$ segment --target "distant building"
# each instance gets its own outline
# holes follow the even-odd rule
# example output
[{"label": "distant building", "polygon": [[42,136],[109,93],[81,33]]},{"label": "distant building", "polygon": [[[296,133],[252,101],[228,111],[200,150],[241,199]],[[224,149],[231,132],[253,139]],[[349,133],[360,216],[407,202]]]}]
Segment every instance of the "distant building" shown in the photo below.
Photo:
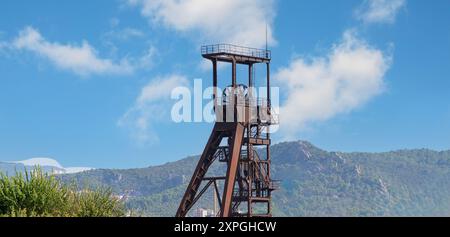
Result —
[{"label": "distant building", "polygon": [[197,208],[196,212],[195,213],[195,217],[214,217],[216,216],[214,212],[214,210],[209,209]]}]

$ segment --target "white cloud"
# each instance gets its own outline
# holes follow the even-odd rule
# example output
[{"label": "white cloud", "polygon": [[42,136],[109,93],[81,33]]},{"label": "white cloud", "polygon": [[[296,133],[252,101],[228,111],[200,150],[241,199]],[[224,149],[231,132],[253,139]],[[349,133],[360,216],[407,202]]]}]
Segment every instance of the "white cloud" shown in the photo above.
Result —
[{"label": "white cloud", "polygon": [[158,54],[158,51],[156,47],[152,45],[151,45],[138,60],[138,66],[141,68],[146,69],[151,68],[154,66],[155,62],[156,59],[155,59]]},{"label": "white cloud", "polygon": [[127,0],[128,4],[141,7],[141,13],[153,23],[161,23],[170,28],[180,32],[194,32],[197,39],[214,43],[219,42],[246,45],[254,47],[261,47],[265,45],[265,39],[266,21],[268,25],[268,40],[269,44],[275,44],[276,41],[273,35],[272,25],[275,15],[274,4],[274,0],[187,0]]},{"label": "white cloud", "polygon": [[68,70],[83,76],[88,76],[94,74],[100,75],[103,74],[128,74],[132,73],[134,69],[125,58],[119,62],[116,63],[109,59],[103,59],[98,57],[96,50],[85,41],[80,45],[61,44],[47,41],[40,33],[39,31],[31,27],[26,27],[13,42],[12,44],[14,48],[22,50],[27,50],[47,59],[60,69]]},{"label": "white cloud", "polygon": [[287,92],[287,98],[280,108],[280,129],[285,138],[292,138],[300,131],[306,128],[308,124],[329,119],[339,114],[348,112],[365,104],[372,98],[382,92],[384,88],[384,77],[391,64],[391,57],[386,55],[381,51],[372,47],[357,37],[353,31],[346,31],[341,42],[333,46],[327,56],[309,59],[299,58],[294,59],[288,67],[282,68],[276,72],[275,79],[282,84]]},{"label": "white cloud", "polygon": [[41,167],[47,167],[47,169],[52,168],[51,172],[55,174],[71,174],[78,173],[86,171],[93,170],[93,168],[87,167],[64,167],[57,161],[51,158],[42,157],[38,157],[36,158],[32,158],[27,160],[6,162],[6,163],[21,164],[28,167],[27,168],[27,169],[34,168],[38,166]]},{"label": "white cloud", "polygon": [[2,39],[4,34],[1,30],[0,33],[0,53],[2,53],[2,52],[10,47],[9,43],[6,41],[5,41]]},{"label": "white cloud", "polygon": [[170,97],[172,89],[182,86],[187,86],[188,82],[187,78],[183,76],[174,74],[169,76],[154,78],[142,89],[140,94],[133,105],[118,121],[118,125],[127,129],[130,131],[131,135],[139,144],[154,143],[159,140],[158,136],[153,128],[153,123],[170,120]]},{"label": "white cloud", "polygon": [[129,27],[127,27],[117,32],[116,37],[120,38],[118,39],[126,40],[132,38],[139,38],[144,37],[144,32],[141,31],[141,30]]},{"label": "white cloud", "polygon": [[406,0],[365,0],[361,6],[356,10],[356,17],[366,23],[394,23],[396,16],[400,9],[402,9],[406,4]]},{"label": "white cloud", "polygon": [[108,32],[104,35],[106,39],[115,40],[126,41],[130,39],[138,38],[142,38],[145,36],[144,32],[138,29],[130,27],[125,27],[127,28],[119,29],[115,29],[115,28]]},{"label": "white cloud", "polygon": [[[102,41],[105,45],[109,47],[112,55],[116,55],[119,49],[118,43],[123,43],[126,41],[141,39],[145,39],[146,35],[142,30],[135,28],[130,27],[120,28],[118,27],[120,20],[114,17],[111,21],[111,30],[103,34]],[[156,56],[159,52],[156,46],[148,42],[148,47],[144,50],[142,54],[138,56],[127,57],[127,62],[131,65],[133,70],[143,69],[146,70],[153,68],[156,63]]]}]

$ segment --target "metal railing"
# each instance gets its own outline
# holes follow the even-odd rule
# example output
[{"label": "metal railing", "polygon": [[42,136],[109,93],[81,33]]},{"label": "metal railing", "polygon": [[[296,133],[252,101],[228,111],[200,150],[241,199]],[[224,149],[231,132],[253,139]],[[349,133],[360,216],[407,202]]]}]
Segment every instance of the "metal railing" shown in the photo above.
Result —
[{"label": "metal railing", "polygon": [[201,47],[201,51],[202,55],[217,54],[223,53],[227,54],[231,54],[245,56],[252,57],[256,58],[271,59],[271,52],[270,50],[260,49],[253,48],[240,46],[229,44],[216,44],[214,45],[206,45]]}]

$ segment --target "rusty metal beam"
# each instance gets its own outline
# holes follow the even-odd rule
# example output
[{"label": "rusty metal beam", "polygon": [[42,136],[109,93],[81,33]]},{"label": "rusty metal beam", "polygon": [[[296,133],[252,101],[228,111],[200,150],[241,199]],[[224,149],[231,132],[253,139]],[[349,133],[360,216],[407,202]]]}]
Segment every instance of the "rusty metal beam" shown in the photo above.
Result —
[{"label": "rusty metal beam", "polygon": [[214,109],[218,108],[217,107],[217,92],[218,82],[217,65],[217,61],[215,58],[213,61],[212,59],[213,69],[213,93]]},{"label": "rusty metal beam", "polygon": [[214,186],[216,194],[216,198],[217,197],[220,209],[221,211],[222,209],[222,203],[219,190],[216,180],[214,180]]},{"label": "rusty metal beam", "polygon": [[206,146],[196,168],[189,184],[184,195],[176,214],[177,217],[182,217],[186,216],[186,215],[189,210],[189,208],[194,201],[197,192],[200,186],[201,182],[213,160],[213,154],[219,145],[222,139],[222,135],[221,131],[222,127],[220,124],[216,123]]},{"label": "rusty metal beam", "polygon": [[192,203],[186,208],[188,210],[192,208],[195,204],[207,190],[211,185],[214,181],[210,180],[202,189],[199,193],[194,199]]},{"label": "rusty metal beam", "polygon": [[266,70],[267,70],[266,74],[267,80],[266,79],[267,93],[267,100],[268,104],[267,107],[270,108],[271,106],[271,99],[270,82],[270,63],[267,63],[266,66]]},{"label": "rusty metal beam", "polygon": [[244,132],[244,126],[239,123],[235,123],[235,129],[234,133],[232,137],[231,150],[231,158],[230,158],[226,176],[227,178],[225,182],[224,191],[222,201],[222,208],[221,217],[229,217],[230,215],[233,194],[238,164],[240,157],[242,143]]}]

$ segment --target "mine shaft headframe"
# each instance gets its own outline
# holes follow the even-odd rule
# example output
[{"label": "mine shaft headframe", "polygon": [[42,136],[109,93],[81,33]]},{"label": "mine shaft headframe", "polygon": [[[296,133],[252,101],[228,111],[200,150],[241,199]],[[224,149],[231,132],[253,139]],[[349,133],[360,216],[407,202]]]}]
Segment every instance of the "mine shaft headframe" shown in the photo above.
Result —
[{"label": "mine shaft headframe", "polygon": [[[270,155],[270,123],[265,123],[261,118],[261,112],[266,111],[269,116],[271,114],[270,89],[270,71],[271,51],[226,44],[201,46],[201,55],[212,62],[213,70],[213,96],[216,118],[227,118],[222,120],[217,120],[184,194],[176,214],[177,217],[185,217],[207,190],[213,185],[220,204],[220,213],[214,213],[224,217],[268,217],[272,215],[271,194],[275,187],[270,177],[270,166],[271,162]],[[266,68],[266,80],[267,98],[264,103],[259,103],[259,97],[257,103],[239,104],[238,95],[235,90],[239,91],[241,87],[246,89],[254,87],[254,68],[255,64],[263,64]],[[217,68],[218,62],[232,63],[231,76],[231,86],[230,103],[223,101],[219,106],[218,79],[218,72]],[[209,169],[216,160],[226,164],[226,176],[207,175]],[[237,64],[248,66],[248,83],[238,84],[237,79]],[[223,181],[223,190],[221,195],[218,186],[217,181]],[[252,98],[251,90],[248,90],[249,94],[245,94],[244,98]],[[265,152],[265,156],[259,156],[257,151]],[[256,114],[256,119],[246,115]],[[220,105],[225,113],[220,113]],[[240,121],[240,117],[249,118]],[[242,111],[244,111],[243,116],[238,116]],[[228,119],[228,115],[235,118]],[[254,208],[255,204],[259,208]]]},{"label": "mine shaft headframe", "polygon": [[215,44],[213,45],[206,45],[201,47],[201,52],[203,57],[210,60],[214,61],[223,62],[227,62],[232,63],[234,59],[237,64],[245,64],[250,65],[258,63],[270,63],[271,59],[271,51],[269,50],[246,47],[229,44]]}]

